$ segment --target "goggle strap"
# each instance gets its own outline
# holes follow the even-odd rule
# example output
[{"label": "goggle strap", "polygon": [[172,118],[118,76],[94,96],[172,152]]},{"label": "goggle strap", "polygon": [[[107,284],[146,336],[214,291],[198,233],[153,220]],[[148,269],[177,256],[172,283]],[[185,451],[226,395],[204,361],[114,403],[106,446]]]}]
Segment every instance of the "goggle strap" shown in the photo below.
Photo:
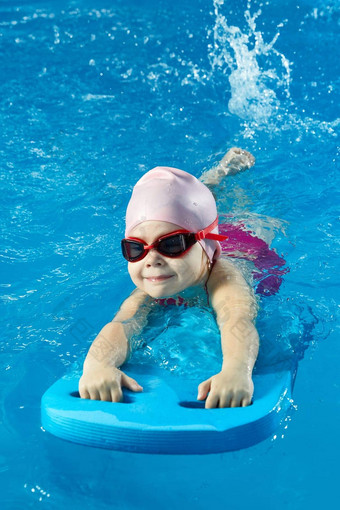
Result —
[{"label": "goggle strap", "polygon": [[205,237],[205,239],[209,239],[219,241],[223,241],[228,239],[228,236],[217,234],[212,233],[208,233]]},{"label": "goggle strap", "polygon": [[218,241],[222,241],[228,239],[228,236],[212,233],[211,232],[218,224],[218,218],[217,216],[213,223],[212,222],[209,226],[195,234],[196,239],[199,241],[203,239],[209,239]]}]

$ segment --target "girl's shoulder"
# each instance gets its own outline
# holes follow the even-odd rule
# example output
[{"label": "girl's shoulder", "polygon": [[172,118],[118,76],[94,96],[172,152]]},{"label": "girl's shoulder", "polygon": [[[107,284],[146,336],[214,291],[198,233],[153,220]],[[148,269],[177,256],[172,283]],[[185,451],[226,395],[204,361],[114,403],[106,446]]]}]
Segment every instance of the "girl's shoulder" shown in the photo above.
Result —
[{"label": "girl's shoulder", "polygon": [[245,281],[242,273],[234,263],[223,256],[215,262],[210,275],[209,279],[207,283],[207,288],[210,295],[213,292],[218,288],[225,286],[229,286],[232,284],[240,284],[244,285]]},{"label": "girl's shoulder", "polygon": [[210,275],[209,280],[212,278],[217,278],[225,276],[225,277],[233,275],[235,275],[240,272],[239,271],[238,269],[232,261],[225,257],[220,257],[219,259],[214,262]]}]

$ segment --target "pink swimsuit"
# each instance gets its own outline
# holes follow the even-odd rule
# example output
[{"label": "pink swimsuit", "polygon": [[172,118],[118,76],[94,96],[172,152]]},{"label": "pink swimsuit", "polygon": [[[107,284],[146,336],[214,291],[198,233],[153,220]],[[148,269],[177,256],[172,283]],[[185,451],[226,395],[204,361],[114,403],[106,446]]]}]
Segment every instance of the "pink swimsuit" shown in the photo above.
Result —
[{"label": "pink swimsuit", "polygon": [[180,306],[181,305],[187,306],[187,302],[180,296],[176,297],[178,298],[169,298],[155,299],[155,302],[163,306],[172,305]]},{"label": "pink swimsuit", "polygon": [[228,240],[221,242],[222,251],[222,255],[225,254],[231,257],[249,260],[253,262],[258,271],[253,273],[254,280],[258,282],[256,288],[256,293],[267,296],[275,294],[279,289],[282,282],[282,278],[289,270],[289,268],[284,268],[286,261],[281,257],[272,249],[270,249],[266,242],[256,236],[241,223],[235,225],[224,223],[219,225],[219,232],[223,235],[228,235]]}]

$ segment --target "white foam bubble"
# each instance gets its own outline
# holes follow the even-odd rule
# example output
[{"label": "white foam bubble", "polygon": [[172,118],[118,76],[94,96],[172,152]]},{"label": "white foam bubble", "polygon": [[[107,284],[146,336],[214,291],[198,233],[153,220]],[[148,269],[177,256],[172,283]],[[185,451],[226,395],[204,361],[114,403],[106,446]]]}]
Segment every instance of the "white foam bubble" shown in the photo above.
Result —
[{"label": "white foam bubble", "polygon": [[266,123],[280,108],[279,93],[288,99],[290,99],[291,65],[288,59],[274,47],[280,34],[278,28],[283,26],[283,22],[279,23],[276,34],[269,42],[265,41],[263,35],[256,25],[256,20],[261,14],[261,9],[251,15],[250,4],[244,13],[245,28],[231,25],[223,12],[224,0],[214,0],[215,24],[213,30],[213,47],[209,54],[210,63],[213,71],[219,68],[228,73],[228,78],[231,89],[231,97],[228,104],[229,111],[242,119],[254,121],[258,124]]}]

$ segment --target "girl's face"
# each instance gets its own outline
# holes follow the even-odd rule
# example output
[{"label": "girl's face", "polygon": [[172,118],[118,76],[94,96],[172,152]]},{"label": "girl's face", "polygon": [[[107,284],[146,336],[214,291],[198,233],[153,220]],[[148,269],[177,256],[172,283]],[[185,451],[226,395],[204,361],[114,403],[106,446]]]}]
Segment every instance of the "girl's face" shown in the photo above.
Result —
[{"label": "girl's face", "polygon": [[[197,241],[182,257],[176,258],[167,257],[159,253],[154,249],[149,250],[146,256],[140,261],[128,263],[128,270],[131,278],[135,285],[153,298],[159,298],[168,297],[177,294],[187,288],[192,286],[204,284],[208,275],[208,258],[200,244]],[[160,221],[146,221],[136,226],[129,235],[143,240],[149,245],[153,244],[158,238],[169,233],[182,229],[182,227],[171,223]]]}]

